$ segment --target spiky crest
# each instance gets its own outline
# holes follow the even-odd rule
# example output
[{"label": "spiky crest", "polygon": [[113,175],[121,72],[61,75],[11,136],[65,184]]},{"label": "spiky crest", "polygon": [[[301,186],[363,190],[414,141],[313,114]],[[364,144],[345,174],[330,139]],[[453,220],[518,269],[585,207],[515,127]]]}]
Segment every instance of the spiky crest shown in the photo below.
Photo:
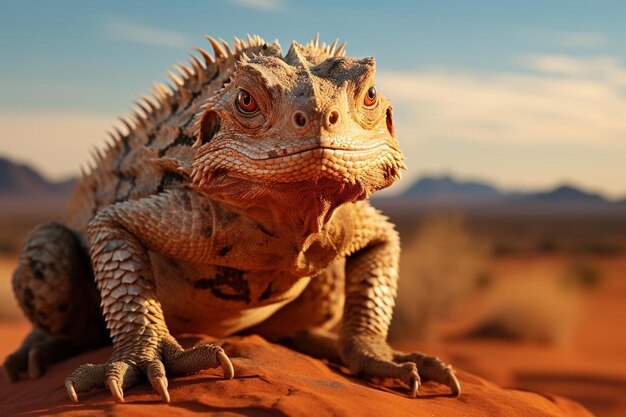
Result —
[{"label": "spiky crest", "polygon": [[[264,53],[262,49],[267,44],[260,36],[247,34],[245,40],[235,37],[232,47],[224,40],[220,38],[216,39],[210,36],[205,36],[213,50],[213,56],[203,48],[197,47],[193,48],[200,56],[190,53],[189,66],[179,61],[173,67],[175,72],[166,71],[171,83],[153,82],[150,96],[142,95],[139,100],[134,100],[135,107],[131,111],[129,115],[119,118],[125,132],[114,126],[104,153],[98,150],[92,164],[88,164],[90,172],[106,158],[115,158],[125,144],[123,139],[132,135],[152,128],[171,115],[174,109],[184,105],[193,97],[193,93],[197,92],[219,72],[220,67],[232,60],[232,64],[238,61],[244,62]],[[306,45],[297,44],[296,48],[292,45],[287,55],[283,59],[288,60],[293,48],[305,67],[316,64],[318,60],[345,55],[345,42],[337,48],[338,39],[329,45],[325,43],[319,43],[319,33]],[[276,40],[272,44],[281,52],[280,43]]]}]

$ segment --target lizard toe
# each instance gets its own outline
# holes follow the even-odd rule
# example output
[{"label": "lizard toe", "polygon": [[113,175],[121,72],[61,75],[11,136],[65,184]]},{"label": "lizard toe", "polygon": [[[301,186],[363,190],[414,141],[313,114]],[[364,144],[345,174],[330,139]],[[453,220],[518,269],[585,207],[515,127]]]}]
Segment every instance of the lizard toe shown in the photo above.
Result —
[{"label": "lizard toe", "polygon": [[80,366],[67,377],[65,381],[65,385],[68,395],[73,402],[78,402],[78,393],[87,392],[96,388],[101,388],[104,384],[104,379],[106,372],[106,364],[86,364]]},{"label": "lizard toe", "polygon": [[15,382],[20,380],[20,373],[27,370],[28,360],[28,351],[20,350],[16,352],[9,355],[5,360],[2,367],[5,375],[10,382]]},{"label": "lizard toe", "polygon": [[107,371],[105,377],[105,384],[111,392],[112,395],[117,402],[124,402],[124,390],[140,383],[142,379],[143,375],[140,369],[136,366],[123,361],[114,361],[107,364]]},{"label": "lizard toe", "polygon": [[169,393],[167,389],[168,385],[168,381],[166,377],[165,368],[163,364],[160,360],[154,360],[147,363],[145,372],[148,379],[150,383],[153,388],[161,397],[163,401],[169,403],[170,399]]},{"label": "lizard toe", "polygon": [[422,378],[433,381],[448,386],[451,391],[451,395],[455,397],[459,396],[461,392],[460,384],[454,372],[453,368],[436,357],[419,353],[410,353],[406,354],[401,352],[394,351],[394,361],[399,362],[410,362],[415,364]]},{"label": "lizard toe", "polygon": [[165,341],[164,345],[163,356],[164,363],[169,372],[173,374],[183,375],[196,373],[202,370],[210,369],[220,367],[222,368],[225,380],[234,378],[234,369],[230,360],[224,351],[220,346],[209,344],[202,345],[186,350],[181,347],[174,339]]}]

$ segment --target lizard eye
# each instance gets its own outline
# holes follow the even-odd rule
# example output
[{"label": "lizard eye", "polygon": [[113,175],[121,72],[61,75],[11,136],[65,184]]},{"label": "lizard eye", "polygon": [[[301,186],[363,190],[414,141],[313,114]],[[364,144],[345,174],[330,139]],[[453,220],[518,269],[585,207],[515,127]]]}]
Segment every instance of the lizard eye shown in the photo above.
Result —
[{"label": "lizard eye", "polygon": [[364,99],[364,104],[365,106],[370,107],[377,103],[377,91],[375,87],[376,86],[371,86],[367,91],[365,96]]},{"label": "lizard eye", "polygon": [[238,92],[236,100],[236,106],[239,111],[244,115],[251,115],[256,113],[259,109],[258,105],[256,101],[248,91],[242,89]]}]

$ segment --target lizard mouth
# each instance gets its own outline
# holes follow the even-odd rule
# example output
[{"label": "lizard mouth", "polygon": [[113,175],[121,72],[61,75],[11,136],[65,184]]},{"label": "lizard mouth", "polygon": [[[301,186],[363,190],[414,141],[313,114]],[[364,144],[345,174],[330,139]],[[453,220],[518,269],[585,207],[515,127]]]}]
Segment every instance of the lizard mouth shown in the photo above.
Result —
[{"label": "lizard mouth", "polygon": [[334,157],[345,157],[349,159],[364,157],[368,157],[372,153],[384,151],[384,148],[391,149],[385,141],[377,141],[371,144],[360,146],[339,146],[328,144],[317,144],[317,143],[287,148],[280,148],[267,151],[259,151],[255,149],[238,149],[226,148],[231,151],[236,152],[250,160],[259,162],[284,158],[292,159],[300,156],[305,157],[329,158]]},{"label": "lizard mouth", "polygon": [[389,146],[383,143],[379,143],[372,146],[352,147],[346,147],[327,145],[312,145],[305,147],[288,149],[284,149],[268,152],[268,156],[265,158],[259,158],[256,160],[267,159],[276,159],[280,158],[310,155],[314,157],[327,158],[342,156],[350,159],[361,156],[366,157],[370,154]]}]

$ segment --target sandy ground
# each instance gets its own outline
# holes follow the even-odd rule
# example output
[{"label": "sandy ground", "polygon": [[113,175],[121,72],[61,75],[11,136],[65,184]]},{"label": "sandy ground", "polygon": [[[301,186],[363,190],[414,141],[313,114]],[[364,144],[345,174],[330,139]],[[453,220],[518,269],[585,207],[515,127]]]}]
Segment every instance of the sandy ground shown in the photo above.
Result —
[{"label": "sandy ground", "polygon": [[[406,388],[393,381],[380,381],[376,384],[347,375],[344,369],[328,365],[280,346],[270,344],[257,336],[231,337],[223,346],[233,363],[236,375],[234,380],[223,380],[219,370],[210,370],[191,376],[170,379],[169,389],[172,400],[170,404],[163,403],[147,384],[126,390],[125,404],[116,404],[105,390],[79,394],[81,400],[77,405],[69,402],[62,383],[68,372],[85,362],[97,363],[106,360],[112,349],[108,347],[73,358],[54,367],[41,379],[10,384],[0,380],[0,415],[23,416],[39,415],[90,416],[97,412],[110,416],[149,416],[160,415],[195,416],[207,414],[225,416],[335,416],[340,415],[416,417],[445,416],[483,416],[520,417],[535,416],[558,417],[590,417],[590,413],[579,405],[563,398],[523,391],[504,389],[464,371],[456,372],[464,390],[462,397],[451,399],[446,388],[431,382],[424,382],[418,400],[406,397]],[[198,340],[182,339],[183,345],[187,345]]]},{"label": "sandy ground", "polygon": [[[623,325],[626,321],[626,308],[623,302],[626,298],[626,256],[596,259],[593,263],[600,268],[603,278],[598,288],[585,292],[580,317],[567,344],[556,346],[484,339],[456,339],[452,341],[445,339],[436,344],[405,343],[398,346],[405,350],[420,350],[438,354],[458,367],[503,386],[563,396],[574,399],[587,407],[598,416],[621,416],[626,414],[626,398],[623,394],[626,388],[626,334],[623,330]],[[12,296],[7,293],[9,289],[9,277],[15,263],[15,258],[0,258],[0,321],[0,357],[4,357],[18,346],[29,327],[16,310]],[[558,256],[526,258],[501,258],[493,262],[492,266],[495,272],[506,275],[512,271],[522,271],[530,265],[547,269],[561,269],[569,260]]]}]

